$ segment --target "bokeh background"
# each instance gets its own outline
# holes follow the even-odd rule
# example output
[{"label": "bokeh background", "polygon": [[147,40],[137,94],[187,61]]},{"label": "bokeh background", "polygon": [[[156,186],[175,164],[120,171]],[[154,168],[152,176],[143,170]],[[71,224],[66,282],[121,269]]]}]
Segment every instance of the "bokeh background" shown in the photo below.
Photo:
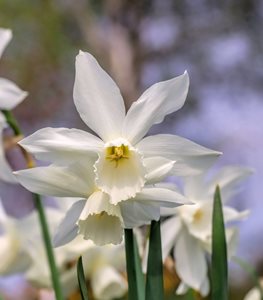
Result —
[{"label": "bokeh background", "polygon": [[[13,29],[14,37],[1,60],[0,75],[13,80],[22,88],[29,91],[29,96],[14,112],[25,133],[29,134],[45,126],[85,128],[76,111],[72,99],[72,91],[74,80],[74,61],[79,49],[91,52],[119,85],[128,107],[150,84],[177,76],[187,69],[191,80],[188,98],[184,107],[179,111],[165,118],[165,122],[151,129],[151,133],[167,132],[177,134],[224,153],[215,168],[228,164],[239,164],[253,168],[256,172],[243,186],[243,191],[231,203],[240,209],[251,209],[250,218],[240,226],[240,239],[238,255],[256,266],[259,273],[263,276],[263,205],[262,201],[263,151],[263,2],[254,0],[227,0],[217,1],[205,0],[185,1],[161,0],[74,0],[0,0],[0,26]],[[25,215],[33,206],[26,191],[6,184],[0,184],[1,196],[7,209],[11,214]],[[239,292],[233,299],[241,299],[251,283],[245,273],[234,264],[231,268],[232,293]],[[15,169],[21,167],[21,162],[16,160],[10,152],[10,159]]]}]

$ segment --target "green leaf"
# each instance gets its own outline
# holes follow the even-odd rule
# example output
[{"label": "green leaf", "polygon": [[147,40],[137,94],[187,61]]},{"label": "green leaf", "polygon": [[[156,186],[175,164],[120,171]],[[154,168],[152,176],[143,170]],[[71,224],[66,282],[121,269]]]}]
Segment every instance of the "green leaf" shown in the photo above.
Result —
[{"label": "green leaf", "polygon": [[161,242],[160,221],[152,221],[151,224],[150,235],[148,260],[147,264],[146,285],[146,300],[160,300],[164,299],[163,275],[162,251]]},{"label": "green leaf", "polygon": [[255,286],[256,286],[260,293],[260,299],[263,300],[263,290],[261,285],[260,282],[259,276],[257,272],[254,267],[245,261],[237,257],[233,257],[233,259],[232,260],[238,264],[246,273],[250,275],[252,279]]},{"label": "green leaf", "polygon": [[84,300],[88,300],[88,292],[86,284],[85,276],[84,273],[82,261],[82,257],[81,256],[78,260],[77,267],[77,273],[79,286],[81,295],[81,299]]},{"label": "green leaf", "polygon": [[141,262],[139,254],[137,242],[132,229],[125,229],[125,242],[126,258],[127,270],[129,290],[128,292],[129,296],[129,300],[144,300],[145,298],[144,277],[141,266]]},{"label": "green leaf", "polygon": [[212,259],[211,282],[212,296],[212,300],[228,300],[228,273],[227,252],[225,232],[224,221],[220,192],[219,188],[217,185],[214,197],[213,213],[212,228]]}]

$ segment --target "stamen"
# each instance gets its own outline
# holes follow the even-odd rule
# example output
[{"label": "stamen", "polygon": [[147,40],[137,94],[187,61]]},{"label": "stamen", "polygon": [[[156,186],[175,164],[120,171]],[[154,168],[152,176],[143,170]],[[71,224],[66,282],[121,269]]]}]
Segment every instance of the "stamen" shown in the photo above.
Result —
[{"label": "stamen", "polygon": [[129,147],[126,145],[122,144],[121,146],[112,146],[107,148],[106,151],[106,159],[107,159],[113,162],[114,160],[116,164],[115,167],[117,167],[120,160],[123,159],[128,159],[129,157]]},{"label": "stamen", "polygon": [[194,213],[193,217],[194,221],[200,221],[202,219],[203,215],[203,211],[200,209],[199,209]]}]

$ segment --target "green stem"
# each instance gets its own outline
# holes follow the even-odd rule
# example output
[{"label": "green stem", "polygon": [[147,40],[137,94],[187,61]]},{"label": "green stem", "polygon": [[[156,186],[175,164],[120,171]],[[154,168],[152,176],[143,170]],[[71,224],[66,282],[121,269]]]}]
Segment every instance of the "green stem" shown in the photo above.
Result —
[{"label": "green stem", "polygon": [[160,225],[160,220],[158,221],[152,221],[151,223],[149,243],[149,249],[147,266],[146,283],[146,295],[145,300],[164,300],[163,272],[162,253],[161,236]]},{"label": "green stem", "polygon": [[[47,255],[54,291],[56,296],[56,300],[63,300],[63,295],[61,285],[60,283],[58,270],[56,266],[55,258],[50,237],[50,235],[44,209],[40,195],[32,193],[34,200],[36,208],[38,212],[39,219],[41,227],[43,239]],[[22,135],[22,131],[12,113],[9,111],[2,111],[5,116],[7,122],[13,131],[16,136]]]},{"label": "green stem", "polygon": [[131,300],[144,300],[145,298],[144,284],[144,280],[141,268],[141,264],[137,246],[137,242],[135,238],[134,237],[133,230],[131,229],[125,229],[125,239],[126,261],[127,268],[128,284],[128,299]]}]

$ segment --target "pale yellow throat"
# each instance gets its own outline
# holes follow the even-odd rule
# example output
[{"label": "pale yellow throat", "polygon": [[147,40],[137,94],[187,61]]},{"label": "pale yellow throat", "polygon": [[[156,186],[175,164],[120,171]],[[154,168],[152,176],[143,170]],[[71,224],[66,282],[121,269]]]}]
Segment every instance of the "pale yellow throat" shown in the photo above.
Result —
[{"label": "pale yellow throat", "polygon": [[118,167],[119,162],[124,159],[128,159],[129,157],[129,147],[126,145],[122,144],[121,146],[113,146],[106,148],[106,159],[110,160],[111,162],[115,162],[115,167]]}]

